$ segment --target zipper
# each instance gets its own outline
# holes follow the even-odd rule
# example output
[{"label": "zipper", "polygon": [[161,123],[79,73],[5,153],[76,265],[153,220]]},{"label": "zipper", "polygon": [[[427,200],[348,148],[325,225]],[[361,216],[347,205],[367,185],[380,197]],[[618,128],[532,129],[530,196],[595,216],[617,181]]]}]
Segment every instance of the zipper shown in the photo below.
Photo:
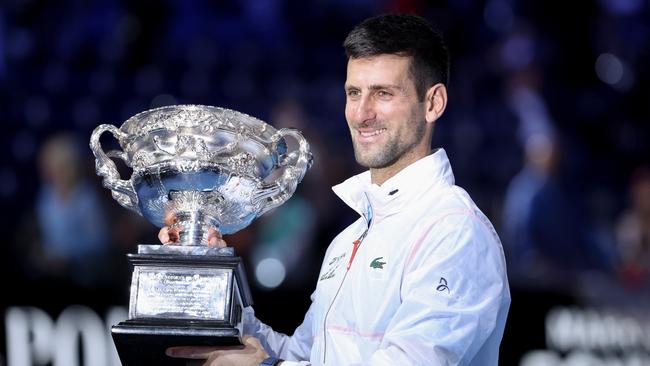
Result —
[{"label": "zipper", "polygon": [[346,270],[341,281],[337,290],[329,306],[324,318],[323,325],[323,364],[325,364],[326,356],[327,339],[326,328],[327,318],[332,307],[341,289],[353,262],[354,259],[360,245],[367,235],[372,224],[372,218],[371,215],[367,226],[365,230],[357,240],[353,241],[353,250],[347,265]]}]

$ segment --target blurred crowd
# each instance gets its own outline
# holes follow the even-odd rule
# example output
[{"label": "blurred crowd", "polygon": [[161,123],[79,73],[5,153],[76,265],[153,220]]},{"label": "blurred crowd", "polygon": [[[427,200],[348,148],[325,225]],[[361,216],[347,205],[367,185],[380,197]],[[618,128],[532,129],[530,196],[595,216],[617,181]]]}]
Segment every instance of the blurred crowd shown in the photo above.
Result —
[{"label": "blurred crowd", "polygon": [[[363,0],[306,2],[287,0],[207,1],[75,1],[51,2],[8,0],[0,9],[0,118],[2,129],[0,149],[0,194],[5,232],[2,272],[17,289],[63,286],[71,293],[101,290],[107,303],[126,303],[129,272],[124,254],[134,252],[137,243],[156,243],[157,228],[114,203],[94,173],[92,155],[87,145],[91,131],[101,123],[120,124],[135,113],[163,105],[185,103],[224,106],[255,116],[276,126],[300,128],[312,147],[316,161],[291,201],[258,220],[250,227],[225,239],[247,260],[252,285],[260,294],[275,288],[305,299],[313,289],[323,252],[335,234],[356,218],[353,212],[336,199],[328,188],[361,170],[354,161],[343,112],[346,61],[340,44],[351,27],[366,16],[391,11],[414,12],[433,20],[447,37],[452,58],[449,108],[434,132],[434,145],[447,149],[459,185],[467,189],[495,224],[504,244],[513,289],[552,289],[595,304],[613,301],[603,294],[616,290],[621,304],[634,304],[640,297],[650,303],[650,103],[650,4],[640,0],[603,0],[571,6],[561,2],[502,0],[440,2]],[[23,302],[45,302],[35,290],[15,295]],[[129,169],[121,166],[122,179],[128,179]],[[106,136],[104,147],[118,146]]]}]

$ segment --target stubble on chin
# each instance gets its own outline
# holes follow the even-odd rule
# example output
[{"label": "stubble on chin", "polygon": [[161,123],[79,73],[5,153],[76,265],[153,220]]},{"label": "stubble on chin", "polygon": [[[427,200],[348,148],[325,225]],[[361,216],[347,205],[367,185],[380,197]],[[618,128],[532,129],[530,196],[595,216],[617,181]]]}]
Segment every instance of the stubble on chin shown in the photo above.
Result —
[{"label": "stubble on chin", "polygon": [[356,142],[354,142],[354,152],[357,163],[364,167],[372,169],[380,169],[389,166],[396,161],[396,158],[398,147],[393,141],[384,146],[378,148],[374,151],[368,148],[363,148]]},{"label": "stubble on chin", "polygon": [[392,136],[387,139],[386,143],[380,146],[378,145],[364,146],[353,139],[353,145],[355,156],[357,163],[364,167],[372,169],[380,169],[388,167],[394,164],[403,156],[414,149],[424,137],[425,128],[424,124],[416,124],[416,129],[413,141],[406,141],[400,140],[400,137]]}]

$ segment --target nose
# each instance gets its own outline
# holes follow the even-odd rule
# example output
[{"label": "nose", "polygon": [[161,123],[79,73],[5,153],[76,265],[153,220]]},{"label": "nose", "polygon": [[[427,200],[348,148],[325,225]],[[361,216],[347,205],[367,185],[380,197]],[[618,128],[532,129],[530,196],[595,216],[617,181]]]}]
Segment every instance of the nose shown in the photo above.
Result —
[{"label": "nose", "polygon": [[355,122],[363,124],[371,121],[375,119],[376,113],[374,103],[370,96],[366,95],[360,98],[355,104],[353,108],[353,113]]}]

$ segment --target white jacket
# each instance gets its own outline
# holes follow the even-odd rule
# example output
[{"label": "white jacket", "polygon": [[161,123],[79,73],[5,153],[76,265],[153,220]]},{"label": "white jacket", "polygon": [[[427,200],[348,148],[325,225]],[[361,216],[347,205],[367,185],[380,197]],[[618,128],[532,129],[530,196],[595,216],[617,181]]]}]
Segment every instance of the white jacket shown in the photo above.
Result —
[{"label": "white jacket", "polygon": [[[498,353],[510,302],[504,257],[500,240],[489,221],[476,206],[464,190],[454,185],[454,178],[445,150],[439,149],[434,153],[412,164],[380,186],[371,184],[369,171],[355,176],[332,188],[338,196],[362,216],[338,235],[329,246],[321,268],[316,289],[311,297],[312,303],[303,322],[291,337],[275,332],[255,318],[252,309],[245,309],[246,333],[257,336],[270,354],[288,360],[305,360],[299,363],[288,362],[284,365],[468,365],[485,366],[498,364]],[[361,243],[353,255],[356,239]]]}]

